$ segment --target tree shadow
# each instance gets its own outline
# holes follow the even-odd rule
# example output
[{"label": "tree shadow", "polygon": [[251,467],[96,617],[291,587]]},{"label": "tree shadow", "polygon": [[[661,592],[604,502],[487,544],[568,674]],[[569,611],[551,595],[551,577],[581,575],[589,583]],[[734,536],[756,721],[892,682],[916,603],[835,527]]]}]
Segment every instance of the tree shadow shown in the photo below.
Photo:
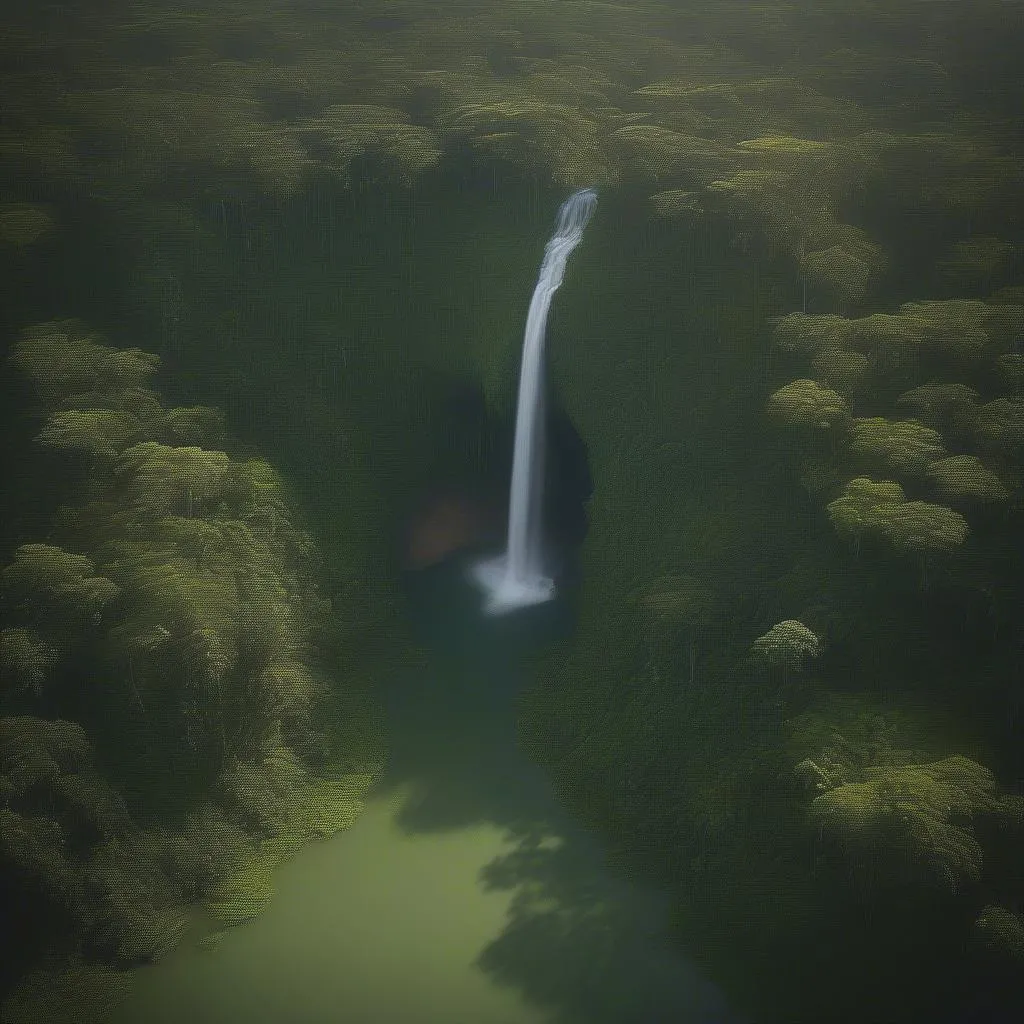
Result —
[{"label": "tree shadow", "polygon": [[508,921],[502,934],[482,951],[477,965],[501,984],[517,986],[531,1002],[551,1009],[558,1024],[722,1024],[741,1020],[729,1011],[722,996],[700,976],[681,951],[669,945],[665,932],[666,901],[662,894],[611,874],[596,842],[571,826],[548,836],[523,836],[513,851],[494,860],[482,870],[484,888],[514,892]]}]

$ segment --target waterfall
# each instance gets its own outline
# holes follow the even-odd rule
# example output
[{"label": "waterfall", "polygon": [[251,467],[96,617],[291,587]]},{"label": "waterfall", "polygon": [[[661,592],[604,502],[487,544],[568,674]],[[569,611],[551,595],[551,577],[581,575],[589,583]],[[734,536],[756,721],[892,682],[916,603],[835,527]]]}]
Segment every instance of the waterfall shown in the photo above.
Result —
[{"label": "waterfall", "polygon": [[487,593],[486,610],[493,615],[549,600],[554,594],[554,581],[545,574],[542,527],[544,460],[544,345],[547,318],[553,295],[561,284],[569,255],[580,242],[585,228],[596,207],[597,193],[592,189],[583,189],[571,195],[559,209],[554,234],[546,245],[537,283],[529,306],[524,337],[516,417],[507,547],[505,554],[474,566],[473,574]]}]

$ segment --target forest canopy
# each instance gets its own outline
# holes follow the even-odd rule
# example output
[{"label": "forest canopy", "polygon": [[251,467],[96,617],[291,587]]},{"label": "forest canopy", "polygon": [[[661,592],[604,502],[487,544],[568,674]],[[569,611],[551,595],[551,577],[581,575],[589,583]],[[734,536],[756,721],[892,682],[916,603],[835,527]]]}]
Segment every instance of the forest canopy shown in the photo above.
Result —
[{"label": "forest canopy", "polygon": [[[671,891],[678,939],[756,1020],[931,1021],[975,992],[1019,1018],[1022,963],[1020,623],[1024,468],[1024,97],[1019,3],[840,0],[763,3],[305,2],[244,0],[176,6],[110,0],[12,8],[0,38],[0,254],[3,312],[6,507],[0,525],[0,858],[6,880],[31,892],[33,929],[23,959],[7,965],[8,1013],[22,1021],[57,992],[99,1005],[131,965],[166,954],[197,899],[226,927],[268,905],[274,865],[306,841],[351,825],[380,760],[372,743],[331,735],[329,700],[386,671],[367,651],[415,657],[394,619],[395,559],[388,546],[415,479],[469,477],[493,456],[491,438],[439,426],[437,379],[486,391],[489,416],[511,404],[519,315],[551,213],[571,189],[597,186],[601,210],[552,321],[550,389],[582,437],[595,479],[573,637],[538,661],[536,688],[524,699],[523,733],[565,800],[625,866]],[[53,966],[52,915],[71,921],[72,957]],[[336,571],[328,600],[318,566]]]}]

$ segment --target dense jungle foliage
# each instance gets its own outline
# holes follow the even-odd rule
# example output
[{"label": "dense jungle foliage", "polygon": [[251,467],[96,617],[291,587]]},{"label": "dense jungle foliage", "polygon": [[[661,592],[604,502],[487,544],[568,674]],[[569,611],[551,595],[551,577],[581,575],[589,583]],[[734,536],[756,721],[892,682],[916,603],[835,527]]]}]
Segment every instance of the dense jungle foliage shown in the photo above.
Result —
[{"label": "dense jungle foliage", "polygon": [[226,926],[260,912],[281,858],[351,823],[383,757],[370,695],[375,682],[413,649],[396,608],[402,511],[431,477],[485,475],[492,453],[479,437],[447,430],[444,402],[461,388],[480,389],[496,417],[509,417],[524,310],[553,211],[569,189],[597,185],[601,204],[553,312],[549,336],[552,387],[586,443],[594,479],[577,633],[541,658],[523,707],[522,738],[567,802],[629,869],[671,892],[677,938],[759,1023],[944,1021],[952,1011],[1024,1013],[1024,647],[1024,260],[1024,5],[1014,0],[841,0],[739,3],[248,0],[178,4],[68,1],[6,7],[0,43],[0,278],[4,359],[0,475],[0,886],[5,1022],[101,1018],[135,966],[174,947],[197,900]]}]

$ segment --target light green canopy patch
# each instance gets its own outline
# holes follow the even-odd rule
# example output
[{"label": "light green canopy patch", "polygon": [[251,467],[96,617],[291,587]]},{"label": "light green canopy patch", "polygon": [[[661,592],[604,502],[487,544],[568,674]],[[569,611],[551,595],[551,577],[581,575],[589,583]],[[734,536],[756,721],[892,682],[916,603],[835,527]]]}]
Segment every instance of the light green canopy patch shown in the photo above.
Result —
[{"label": "light green canopy patch", "polygon": [[953,756],[937,762],[896,767],[870,767],[863,770],[863,781],[842,784],[816,797],[811,806],[811,817],[816,826],[856,857],[867,853],[883,863],[896,855],[931,872],[936,879],[953,890],[981,877],[982,849],[969,822],[978,814],[995,812],[999,808],[992,772],[965,757]]},{"label": "light green canopy patch", "polygon": [[820,430],[827,430],[846,422],[849,417],[849,408],[841,395],[809,379],[800,379],[789,383],[772,394],[766,402],[766,410],[772,418],[792,426],[808,426]]},{"label": "light green canopy patch", "polygon": [[985,502],[1002,501],[1008,497],[1008,492],[1002,481],[974,455],[958,455],[935,461],[928,466],[928,475],[933,481],[939,493],[948,498],[970,498]]},{"label": "light green canopy patch", "polygon": [[751,645],[751,653],[758,662],[765,665],[778,666],[799,670],[803,667],[805,660],[818,657],[822,650],[822,644],[818,636],[803,623],[798,620],[791,619],[778,622],[765,634],[757,638]]},{"label": "light green canopy patch", "polygon": [[849,449],[867,468],[892,473],[913,476],[923,475],[931,462],[945,455],[941,437],[936,431],[913,420],[889,420],[882,417],[854,419],[850,432]]},{"label": "light green canopy patch", "polygon": [[828,504],[828,514],[838,534],[854,542],[866,537],[884,540],[897,550],[911,552],[949,552],[961,545],[969,532],[966,518],[951,509],[919,501],[906,501],[900,484],[890,481],[875,481],[861,477],[848,482],[843,496]]}]

